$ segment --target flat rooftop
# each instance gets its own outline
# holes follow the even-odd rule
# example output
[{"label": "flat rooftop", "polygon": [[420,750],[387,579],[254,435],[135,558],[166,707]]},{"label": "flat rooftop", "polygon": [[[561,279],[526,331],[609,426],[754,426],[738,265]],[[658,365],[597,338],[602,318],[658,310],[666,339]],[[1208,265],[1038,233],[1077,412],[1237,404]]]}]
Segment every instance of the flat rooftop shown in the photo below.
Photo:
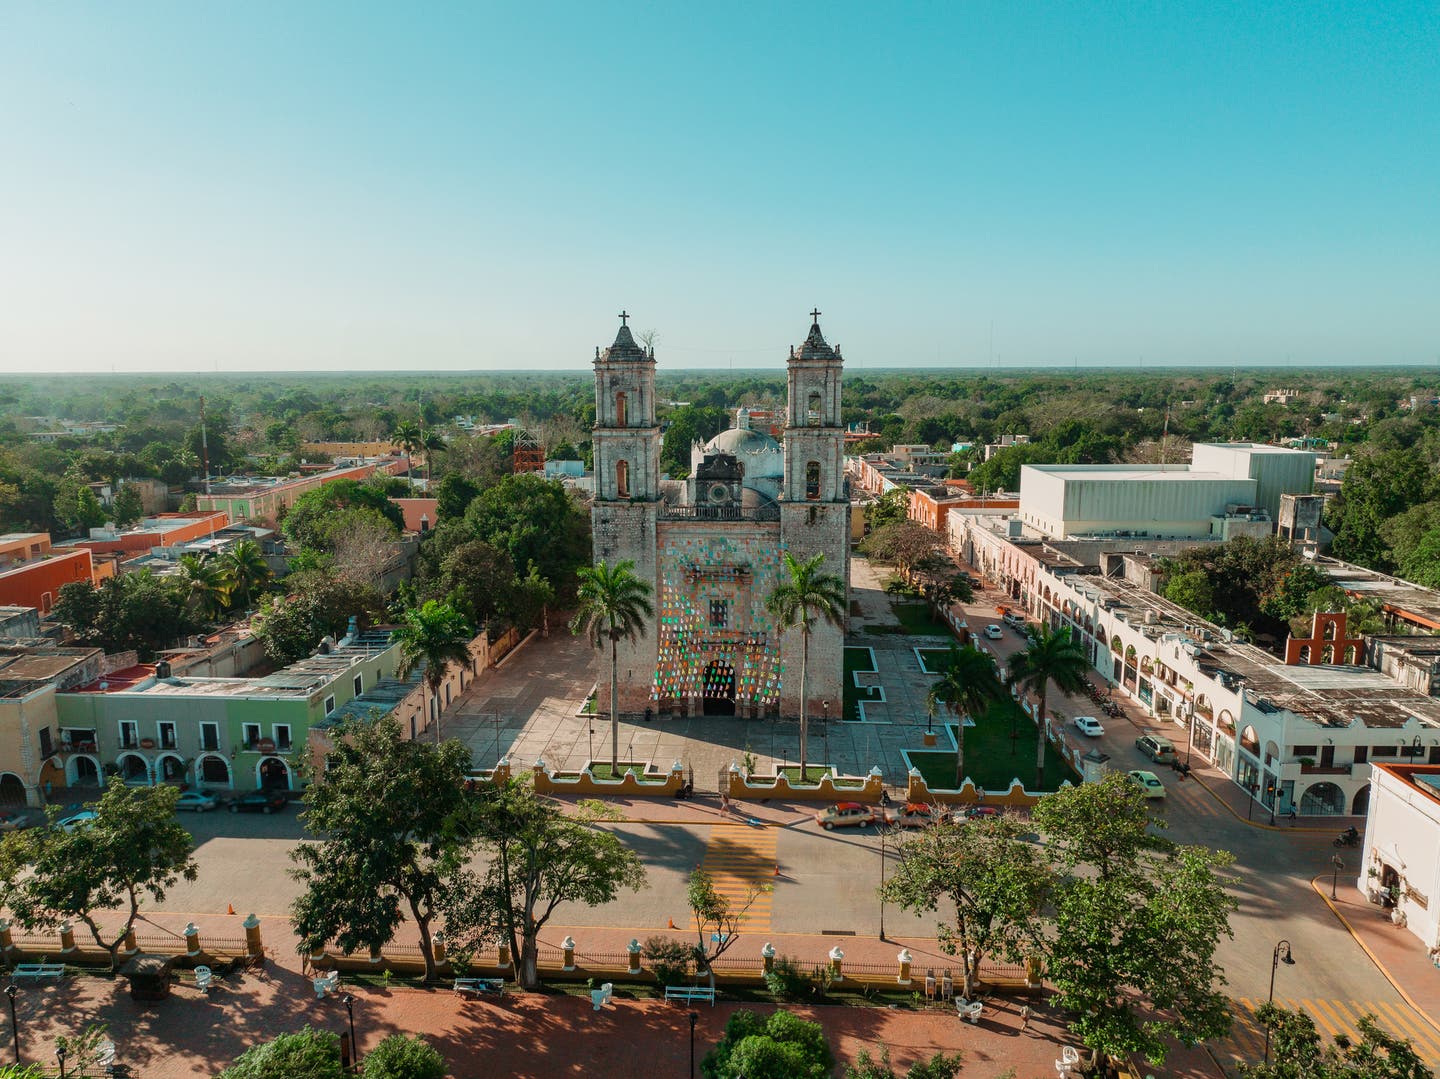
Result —
[{"label": "flat rooftop", "polygon": [[1027,464],[1022,466],[1022,476],[1027,469],[1046,474],[1058,475],[1068,479],[1081,479],[1123,481],[1160,480],[1175,482],[1234,482],[1236,477],[1221,472],[1193,470],[1190,465],[1091,465]]},{"label": "flat rooftop", "polygon": [[1335,584],[1346,591],[1368,599],[1373,599],[1398,613],[1406,614],[1440,629],[1440,592],[1369,569],[1329,558],[1317,558],[1316,566],[1332,578]]}]

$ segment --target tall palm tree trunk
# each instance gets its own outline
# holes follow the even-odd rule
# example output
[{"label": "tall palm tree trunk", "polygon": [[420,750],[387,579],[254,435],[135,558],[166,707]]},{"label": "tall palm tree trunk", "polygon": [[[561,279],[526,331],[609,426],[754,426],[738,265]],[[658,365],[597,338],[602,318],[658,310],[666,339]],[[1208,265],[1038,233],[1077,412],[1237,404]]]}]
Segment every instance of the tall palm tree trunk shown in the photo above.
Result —
[{"label": "tall palm tree trunk", "polygon": [[611,759],[612,777],[618,773],[618,649],[616,636],[611,634],[610,710],[612,742],[612,754]]},{"label": "tall palm tree trunk", "polygon": [[1042,685],[1038,698],[1038,703],[1036,719],[1037,725],[1037,791],[1043,787],[1046,744],[1046,696],[1045,689]]},{"label": "tall palm tree trunk", "polygon": [[434,737],[435,745],[439,746],[441,742],[441,709],[439,703],[439,685],[432,685],[430,688],[432,702],[431,707],[434,712]]},{"label": "tall palm tree trunk", "polygon": [[799,751],[802,783],[808,781],[807,765],[808,761],[808,721],[807,714],[808,692],[808,653],[809,635],[808,626],[802,626],[802,650],[800,678],[801,697],[800,702],[800,732]]},{"label": "tall palm tree trunk", "polygon": [[957,722],[956,741],[956,754],[957,758],[955,787],[957,791],[963,784],[965,777],[964,748],[965,738],[965,713],[956,713]]}]

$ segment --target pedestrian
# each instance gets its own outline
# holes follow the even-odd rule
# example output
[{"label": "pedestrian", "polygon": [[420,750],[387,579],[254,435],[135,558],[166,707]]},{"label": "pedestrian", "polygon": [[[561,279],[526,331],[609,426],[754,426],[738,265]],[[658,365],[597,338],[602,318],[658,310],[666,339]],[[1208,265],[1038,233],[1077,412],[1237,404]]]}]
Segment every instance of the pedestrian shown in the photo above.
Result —
[{"label": "pedestrian", "polygon": [[1033,1013],[1031,1006],[1027,1004],[1023,1006],[1020,1012],[1021,1023],[1019,1032],[1023,1033],[1027,1031],[1028,1025],[1031,1020]]},{"label": "pedestrian", "polygon": [[1292,827],[1296,826],[1297,820],[1297,809],[1292,805],[1289,810],[1287,815],[1290,821]]},{"label": "pedestrian", "polygon": [[720,797],[721,807],[721,812],[728,815],[730,808],[730,800],[727,792],[722,792]]}]

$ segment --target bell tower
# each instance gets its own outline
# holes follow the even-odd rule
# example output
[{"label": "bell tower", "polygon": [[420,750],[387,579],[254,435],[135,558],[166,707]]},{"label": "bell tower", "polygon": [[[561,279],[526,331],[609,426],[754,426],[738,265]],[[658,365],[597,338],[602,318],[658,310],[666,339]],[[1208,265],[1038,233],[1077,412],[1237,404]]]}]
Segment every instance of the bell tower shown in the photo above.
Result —
[{"label": "bell tower", "polygon": [[[595,425],[592,431],[594,463],[594,498],[592,505],[593,560],[611,565],[627,560],[634,563],[634,574],[649,585],[652,601],[659,595],[657,565],[657,526],[661,500],[659,466],[660,431],[655,418],[655,354],[636,343],[628,326],[628,313],[621,311],[621,326],[612,345],[603,351],[597,348],[594,363],[596,399]],[[647,706],[657,653],[655,626],[650,625],[633,641],[620,643],[618,681],[620,710],[638,713]],[[602,677],[596,706],[603,712],[609,708],[609,681]]]},{"label": "bell tower", "polygon": [[[800,561],[823,553],[822,572],[839,577],[849,585],[850,501],[844,469],[844,426],[841,419],[842,358],[838,349],[827,344],[819,326],[820,311],[811,310],[812,325],[803,344],[791,348],[788,363],[788,399],[784,437],[784,473],[780,509],[782,547]],[[843,691],[843,630],[821,620],[811,630],[807,712],[810,716],[838,715]],[[783,646],[787,668],[781,706],[786,714],[798,714],[799,683],[790,672],[798,674],[799,634],[793,630],[785,635]]]}]

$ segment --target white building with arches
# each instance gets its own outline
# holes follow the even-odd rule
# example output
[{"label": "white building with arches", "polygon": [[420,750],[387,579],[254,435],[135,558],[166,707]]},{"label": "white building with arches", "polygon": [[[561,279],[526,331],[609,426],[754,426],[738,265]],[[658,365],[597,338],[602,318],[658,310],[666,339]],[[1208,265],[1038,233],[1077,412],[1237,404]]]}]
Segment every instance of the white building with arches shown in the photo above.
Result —
[{"label": "white building with arches", "polygon": [[1074,544],[1048,543],[1011,529],[1005,517],[951,511],[948,534],[953,547],[989,578],[999,583],[1032,620],[1069,628],[1105,681],[1139,702],[1152,716],[1172,724],[1182,760],[1188,752],[1211,762],[1267,811],[1312,816],[1365,815],[1370,802],[1370,763],[1440,763],[1440,700],[1364,664],[1364,651],[1333,616],[1317,618],[1315,638],[1294,642],[1295,662],[1288,663],[1134,583],[1097,571],[1096,564],[1120,555]]}]

